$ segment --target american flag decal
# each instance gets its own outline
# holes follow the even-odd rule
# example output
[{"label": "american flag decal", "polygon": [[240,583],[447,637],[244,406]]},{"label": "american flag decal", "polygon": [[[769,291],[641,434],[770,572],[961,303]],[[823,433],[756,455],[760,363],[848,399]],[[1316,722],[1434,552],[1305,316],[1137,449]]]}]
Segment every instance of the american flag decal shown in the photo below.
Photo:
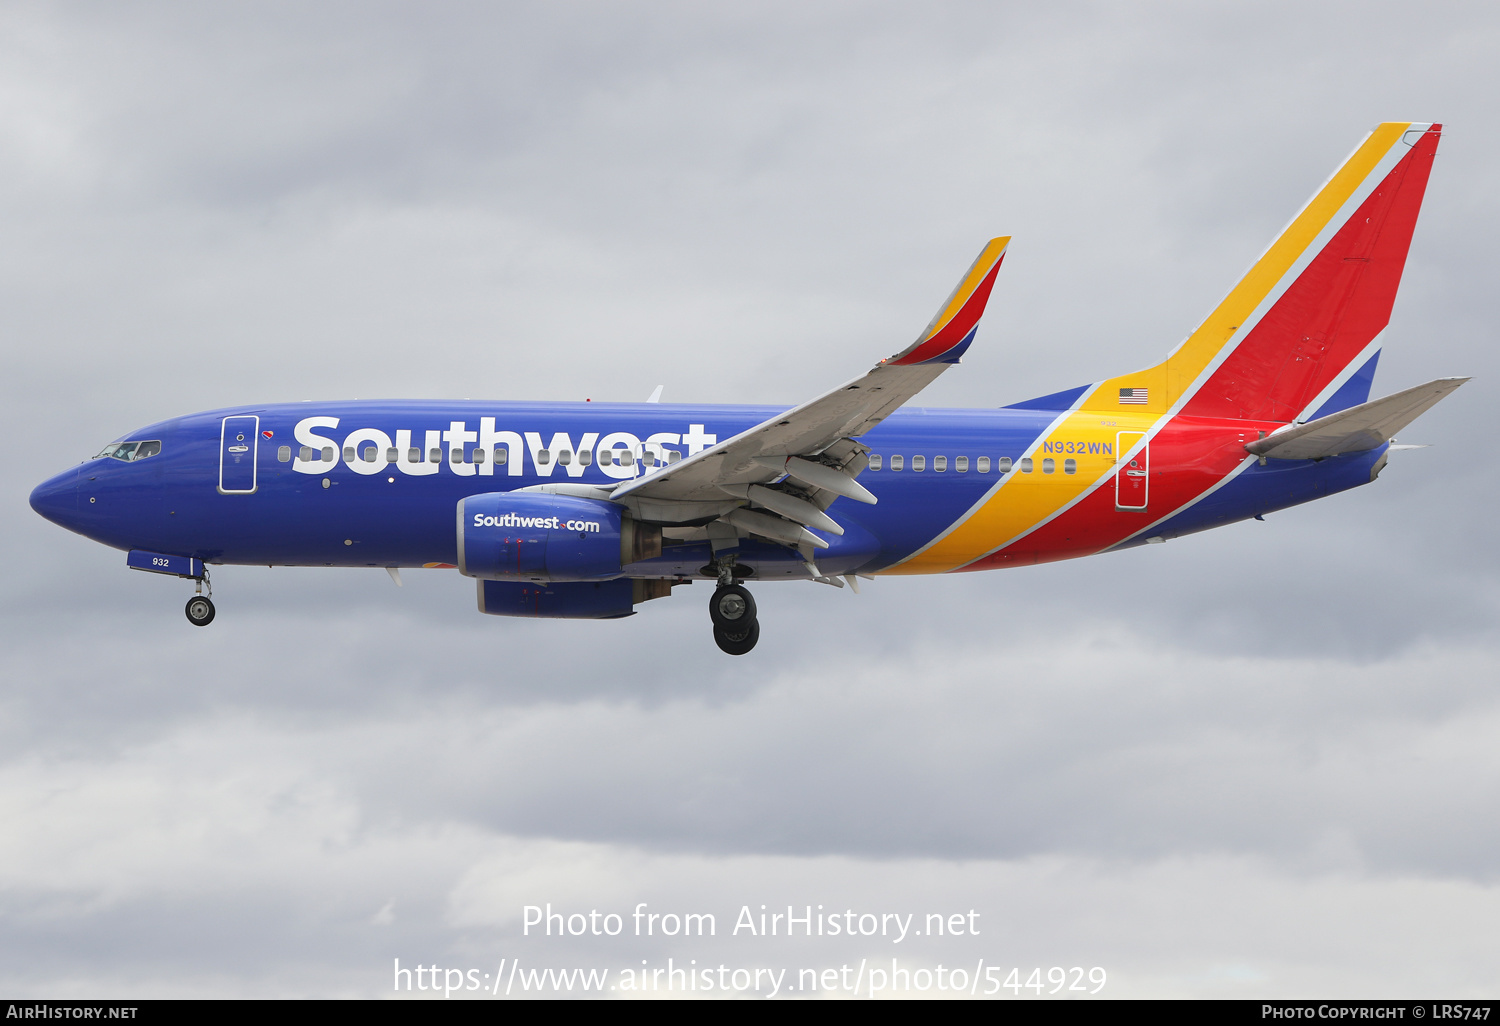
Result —
[{"label": "american flag decal", "polygon": [[1121,388],[1119,391],[1119,404],[1146,404],[1148,401],[1148,389],[1144,388]]}]

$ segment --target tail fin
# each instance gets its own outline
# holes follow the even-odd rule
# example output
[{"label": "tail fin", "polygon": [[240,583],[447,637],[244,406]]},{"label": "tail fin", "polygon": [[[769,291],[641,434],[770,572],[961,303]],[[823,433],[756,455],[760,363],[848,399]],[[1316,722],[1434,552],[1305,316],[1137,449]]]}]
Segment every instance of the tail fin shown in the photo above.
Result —
[{"label": "tail fin", "polygon": [[[1106,381],[1092,389],[1080,409],[1184,414],[1291,422],[1303,416],[1321,395],[1368,367],[1373,375],[1374,341],[1388,322],[1441,132],[1441,124],[1395,122],[1378,125],[1289,224],[1207,319],[1161,365]],[[1336,395],[1345,406],[1364,398],[1333,393],[1319,412],[1328,409]]]}]

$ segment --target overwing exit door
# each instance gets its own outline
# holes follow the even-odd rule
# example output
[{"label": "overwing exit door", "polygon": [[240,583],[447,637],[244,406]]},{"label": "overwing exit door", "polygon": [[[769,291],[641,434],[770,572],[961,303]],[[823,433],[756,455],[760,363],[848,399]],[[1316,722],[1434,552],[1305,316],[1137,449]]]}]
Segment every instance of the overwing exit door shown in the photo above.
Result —
[{"label": "overwing exit door", "polygon": [[[1116,476],[1116,510],[1141,510],[1146,508],[1148,503],[1149,443],[1145,442],[1146,434],[1142,432],[1117,432],[1116,451],[1119,464]],[[1139,444],[1139,451],[1130,451]]]},{"label": "overwing exit door", "polygon": [[221,429],[220,468],[218,490],[221,494],[251,494],[257,489],[256,460],[258,445],[258,416],[236,416],[224,418]]}]

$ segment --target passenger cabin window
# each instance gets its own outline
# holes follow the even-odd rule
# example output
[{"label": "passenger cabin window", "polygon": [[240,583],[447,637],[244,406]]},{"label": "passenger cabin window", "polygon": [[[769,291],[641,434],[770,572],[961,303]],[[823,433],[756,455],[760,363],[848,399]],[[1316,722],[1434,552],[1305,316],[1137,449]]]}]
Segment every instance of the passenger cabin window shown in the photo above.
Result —
[{"label": "passenger cabin window", "polygon": [[935,456],[933,462],[933,466],[934,472],[946,472],[947,468],[947,456]]},{"label": "passenger cabin window", "polygon": [[578,456],[580,465],[585,466],[589,466],[593,461],[593,454],[592,450],[584,450],[579,452]]},{"label": "passenger cabin window", "polygon": [[1021,458],[1020,465],[1020,469],[1023,474],[1030,474],[1033,470],[1033,461],[1031,457]]},{"label": "passenger cabin window", "polygon": [[912,459],[912,468],[913,472],[923,472],[925,469],[926,459],[924,455],[914,455]]},{"label": "passenger cabin window", "polygon": [[433,463],[441,463],[443,458],[442,452],[441,448],[433,447],[429,453],[429,461]]},{"label": "passenger cabin window", "polygon": [[1067,458],[1064,462],[1064,470],[1065,474],[1072,475],[1076,473],[1077,467],[1077,461],[1073,458]]},{"label": "passenger cabin window", "polygon": [[421,450],[415,447],[409,447],[407,454],[407,461],[414,464],[422,462],[422,454]]},{"label": "passenger cabin window", "polygon": [[990,457],[978,457],[976,469],[978,473],[985,474],[990,472]]},{"label": "passenger cabin window", "polygon": [[960,456],[955,458],[955,471],[959,473],[966,473],[969,469],[969,458],[966,456]]},{"label": "passenger cabin window", "polygon": [[551,461],[551,454],[549,449],[538,449],[536,455],[535,460],[538,465],[548,465]]},{"label": "passenger cabin window", "polygon": [[321,454],[321,462],[330,463],[336,459],[336,451],[334,447],[329,446],[322,449]]},{"label": "passenger cabin window", "polygon": [[455,449],[449,450],[449,459],[451,464],[456,464],[464,462],[464,453],[462,449]]},{"label": "passenger cabin window", "polygon": [[303,445],[300,449],[299,454],[299,461],[304,462],[312,462],[312,449],[308,446]]},{"label": "passenger cabin window", "polygon": [[494,451],[494,456],[493,463],[498,466],[505,465],[508,463],[508,448],[504,447],[496,447]]},{"label": "passenger cabin window", "polygon": [[570,465],[572,461],[572,454],[570,450],[565,449],[559,451],[558,458],[559,464],[566,466]]},{"label": "passenger cabin window", "polygon": [[398,458],[398,450],[394,447],[389,447],[386,452],[386,462],[396,462]]},{"label": "passenger cabin window", "polygon": [[1043,459],[1042,470],[1044,474],[1051,474],[1055,472],[1055,460],[1050,457]]},{"label": "passenger cabin window", "polygon": [[642,457],[642,461],[645,466],[652,467],[656,465],[656,456],[655,452],[651,450],[647,450]]},{"label": "passenger cabin window", "polygon": [[291,447],[287,445],[283,445],[278,448],[277,458],[279,462],[285,463],[291,461]]},{"label": "passenger cabin window", "polygon": [[890,459],[890,470],[897,473],[903,469],[904,461],[904,456],[899,455],[892,455]]},{"label": "passenger cabin window", "polygon": [[610,449],[601,449],[599,452],[599,462],[601,466],[608,466],[614,464],[614,450]]},{"label": "passenger cabin window", "polygon": [[1012,467],[1012,460],[1008,457],[1000,457],[997,463],[997,469],[1000,474],[1005,474],[1011,471]]},{"label": "passenger cabin window", "polygon": [[355,453],[354,448],[350,446],[346,446],[343,450],[343,459],[349,462],[353,462],[355,458]]},{"label": "passenger cabin window", "polygon": [[675,450],[669,450],[667,454],[667,460],[668,464],[674,464],[681,460],[682,456],[680,452]]},{"label": "passenger cabin window", "polygon": [[485,463],[487,458],[486,451],[482,449],[475,449],[472,454],[473,462],[476,464],[481,464]]},{"label": "passenger cabin window", "polygon": [[365,462],[371,463],[376,462],[378,449],[372,445],[365,448],[363,458]]},{"label": "passenger cabin window", "polygon": [[871,454],[868,458],[868,469],[877,472],[882,470],[882,454]]}]

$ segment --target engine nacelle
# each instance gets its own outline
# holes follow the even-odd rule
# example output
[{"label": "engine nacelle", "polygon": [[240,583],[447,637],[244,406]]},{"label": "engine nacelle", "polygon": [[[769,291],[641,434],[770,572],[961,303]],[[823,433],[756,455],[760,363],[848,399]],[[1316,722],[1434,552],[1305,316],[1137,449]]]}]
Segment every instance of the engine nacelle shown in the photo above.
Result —
[{"label": "engine nacelle", "polygon": [[484,580],[556,582],[599,581],[620,576],[631,552],[625,552],[636,533],[626,527],[623,508],[607,501],[537,492],[492,492],[466,497],[457,504],[457,550],[460,573]]}]

